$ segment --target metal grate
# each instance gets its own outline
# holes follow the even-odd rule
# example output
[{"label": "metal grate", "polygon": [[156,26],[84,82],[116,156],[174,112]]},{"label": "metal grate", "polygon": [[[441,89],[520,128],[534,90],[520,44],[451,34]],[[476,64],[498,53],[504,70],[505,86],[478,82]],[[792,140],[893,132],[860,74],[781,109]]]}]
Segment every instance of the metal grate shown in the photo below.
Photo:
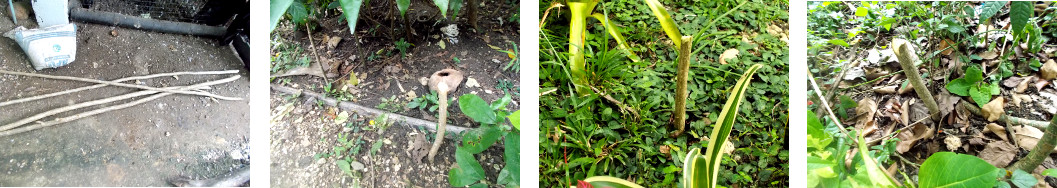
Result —
[{"label": "metal grate", "polygon": [[225,24],[233,16],[225,13],[235,7],[225,7],[231,5],[230,1],[238,2],[240,0],[82,0],[82,7],[90,10],[99,11],[112,12],[127,15],[160,20],[195,23],[215,26]]}]

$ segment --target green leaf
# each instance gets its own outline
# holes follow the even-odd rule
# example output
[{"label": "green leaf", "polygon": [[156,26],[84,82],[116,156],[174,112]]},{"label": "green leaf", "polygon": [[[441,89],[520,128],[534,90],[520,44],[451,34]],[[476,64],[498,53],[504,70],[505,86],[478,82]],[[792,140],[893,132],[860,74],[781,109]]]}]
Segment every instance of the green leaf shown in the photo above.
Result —
[{"label": "green leaf", "polygon": [[887,30],[891,30],[892,23],[893,24],[898,22],[898,19],[889,17],[887,17],[882,19],[881,19],[880,23],[876,24],[882,26]]},{"label": "green leaf", "polygon": [[808,111],[808,118],[807,116],[808,124],[808,128],[807,132],[808,134],[807,143],[809,148],[813,147],[822,150],[832,142],[833,138],[829,133],[825,132],[825,128],[817,118],[817,117],[812,111]]},{"label": "green leaf", "polygon": [[518,110],[507,116],[507,117],[515,129],[520,129],[520,110]]},{"label": "green leaf", "polygon": [[972,86],[969,90],[969,96],[981,107],[989,102],[991,98],[991,88],[985,85],[974,85],[976,86]]},{"label": "green leaf", "polygon": [[1042,64],[1041,63],[1038,59],[1031,59],[1029,66],[1032,70],[1037,71],[1041,68]]},{"label": "green leaf", "polygon": [[469,186],[469,188],[488,188],[487,184],[479,183]]},{"label": "green leaf", "polygon": [[410,5],[410,0],[396,0],[397,6],[400,12],[402,18],[406,19],[406,13]]},{"label": "green leaf", "polygon": [[344,15],[348,24],[350,33],[354,35],[355,34],[356,24],[357,23],[360,10],[363,0],[339,0],[341,3],[341,7]]},{"label": "green leaf", "polygon": [[681,43],[677,41],[681,41],[682,36],[679,29],[675,23],[671,16],[665,7],[657,0],[644,0],[645,2],[651,10],[656,19],[661,23],[662,28],[671,41],[675,44],[675,49],[679,49],[681,44]]},{"label": "green leaf", "polygon": [[1000,9],[1006,5],[1007,1],[985,1],[981,6],[980,8],[981,10],[979,14],[979,20],[983,21],[987,20],[997,13]]},{"label": "green leaf", "polygon": [[447,14],[446,14],[448,9],[447,9],[449,1],[447,0],[432,0],[441,12],[443,17],[447,18]]},{"label": "green leaf", "polygon": [[482,152],[492,145],[503,135],[503,131],[494,125],[481,125],[481,127],[476,128],[466,132],[465,136],[463,137],[463,141],[460,147],[461,148],[472,154],[476,154]]},{"label": "green leaf", "polygon": [[865,140],[862,134],[858,134],[858,145],[859,155],[862,159],[864,163],[865,173],[870,180],[871,187],[895,187],[894,183],[892,178],[888,176],[875,160],[873,157],[869,156],[868,148],[866,144]]},{"label": "green leaf", "polygon": [[279,21],[291,5],[294,0],[270,0],[270,32],[275,29]]},{"label": "green leaf", "polygon": [[590,177],[583,180],[583,181],[588,183],[597,188],[643,188],[643,186],[639,185],[623,179],[607,176],[593,176],[595,177]]},{"label": "green leaf", "polygon": [[953,94],[955,94],[961,96],[969,96],[969,90],[972,85],[973,84],[968,82],[963,78],[959,78],[954,80],[953,80],[946,85],[947,90]]},{"label": "green leaf", "polygon": [[1010,180],[1016,187],[1023,188],[1030,188],[1034,186],[1038,183],[1036,179],[1030,174],[1022,170],[1018,169],[1012,173],[1012,176]]},{"label": "green leaf", "polygon": [[497,177],[497,183],[505,185],[509,187],[520,185],[520,154],[519,150],[520,146],[519,141],[519,134],[513,131],[507,133],[504,139],[504,159],[505,165]]},{"label": "green leaf", "polygon": [[971,83],[975,83],[983,80],[982,71],[979,67],[973,66],[969,66],[966,71],[965,74],[966,82]]},{"label": "green leaf", "polygon": [[498,101],[492,101],[494,102],[490,105],[491,109],[496,110],[505,110],[506,105],[512,100],[510,95],[508,94],[504,94],[504,96]]},{"label": "green leaf", "polygon": [[1012,188],[1012,187],[1008,182],[1000,181],[1001,182],[997,182],[994,187],[997,188]]},{"label": "green leaf", "polygon": [[965,29],[963,26],[955,24],[951,24],[947,29],[949,31],[956,34],[961,33],[965,31]]},{"label": "green leaf", "polygon": [[290,5],[287,11],[291,18],[291,20],[295,25],[299,25],[303,24],[307,22],[308,15],[308,11],[304,4],[303,5],[304,1],[298,0],[296,1]]},{"label": "green leaf", "polygon": [[461,110],[464,114],[468,116],[475,121],[480,123],[487,124],[495,124],[497,118],[493,110],[485,100],[476,95],[472,94],[466,94],[459,97],[459,106]]},{"label": "green leaf", "polygon": [[1011,1],[1010,17],[1012,29],[1014,36],[1021,36],[1024,28],[1028,23],[1028,19],[1033,16],[1034,12],[1033,6],[1034,2],[1024,1],[1016,1],[1012,2]]},{"label": "green leaf", "polygon": [[859,17],[863,17],[867,16],[869,12],[867,8],[865,7],[860,7],[862,6],[858,7],[857,8],[855,14],[855,15]]},{"label": "green leaf", "polygon": [[[451,0],[449,3],[449,10],[452,11],[452,19],[454,19],[458,14],[462,7],[463,2],[461,1],[463,0]],[[476,5],[472,5],[470,6],[474,6]]]},{"label": "green leaf", "polygon": [[1043,171],[1041,175],[1049,176],[1053,177],[1057,177],[1057,169],[1047,169]]},{"label": "green leaf", "polygon": [[745,91],[749,88],[752,77],[758,69],[762,68],[762,64],[754,64],[746,70],[733,87],[723,107],[709,138],[713,138],[709,141],[707,150],[704,154],[706,161],[703,162],[706,167],[707,173],[693,176],[696,179],[701,179],[700,176],[705,176],[703,182],[697,186],[683,186],[686,187],[714,187],[718,182],[718,176],[723,154],[723,145],[728,139],[735,121],[737,120],[737,114],[740,105],[744,99]]},{"label": "green leaf", "polygon": [[449,172],[449,184],[453,187],[463,187],[475,183],[484,178],[484,172],[483,168],[473,155],[462,148],[457,148],[455,154],[456,161],[459,166],[452,168]]},{"label": "green leaf", "polygon": [[848,47],[849,45],[848,43],[843,40],[839,39],[831,39],[833,40],[829,40],[828,43],[836,45],[845,46],[843,47]]},{"label": "green leaf", "polygon": [[981,185],[995,185],[997,177],[1004,175],[1004,170],[995,167],[978,157],[950,152],[939,152],[931,155],[921,166],[919,170],[919,182],[918,187],[977,187]]},{"label": "green leaf", "polygon": [[342,171],[343,172],[350,176],[352,175],[352,171],[351,166],[349,162],[344,160],[339,160],[335,162],[337,163],[337,164]]}]

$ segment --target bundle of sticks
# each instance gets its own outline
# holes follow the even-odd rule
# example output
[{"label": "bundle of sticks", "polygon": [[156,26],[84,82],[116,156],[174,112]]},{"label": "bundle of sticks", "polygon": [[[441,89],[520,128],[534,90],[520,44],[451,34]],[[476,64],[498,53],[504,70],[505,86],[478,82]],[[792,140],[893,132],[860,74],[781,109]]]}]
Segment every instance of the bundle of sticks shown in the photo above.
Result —
[{"label": "bundle of sticks", "polygon": [[[210,88],[210,86],[231,82],[239,79],[238,70],[191,72],[178,72],[129,77],[108,81],[74,77],[47,75],[0,70],[0,74],[16,75],[49,79],[68,80],[95,83],[95,85],[18,99],[0,102],[0,108],[10,105],[43,99],[66,94],[109,86],[115,86],[133,88],[141,90],[132,93],[84,102],[53,109],[7,124],[0,124],[0,137],[21,133],[68,122],[87,117],[111,111],[130,107],[173,94],[182,94],[203,96],[221,100],[243,100],[239,98],[222,96],[203,91]],[[167,87],[159,88],[140,85],[122,83],[122,82],[172,76],[189,75],[224,75],[226,74],[236,74],[227,78],[185,86]],[[45,121],[37,121],[50,116],[87,107],[138,97],[143,97],[130,102],[104,107],[64,117],[59,117]]]}]

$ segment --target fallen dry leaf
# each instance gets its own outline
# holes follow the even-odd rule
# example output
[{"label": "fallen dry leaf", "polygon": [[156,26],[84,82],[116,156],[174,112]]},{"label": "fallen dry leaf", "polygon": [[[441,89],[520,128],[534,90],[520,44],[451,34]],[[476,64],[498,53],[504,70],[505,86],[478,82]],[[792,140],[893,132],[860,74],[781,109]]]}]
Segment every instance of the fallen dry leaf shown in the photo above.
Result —
[{"label": "fallen dry leaf", "polygon": [[1050,83],[1050,81],[1048,80],[1042,79],[1038,79],[1034,85],[1037,90],[1038,91],[1042,91],[1044,87]]},{"label": "fallen dry leaf", "polygon": [[882,87],[877,87],[872,90],[875,92],[881,94],[892,94],[896,93],[897,86],[886,86]]},{"label": "fallen dry leaf", "polygon": [[725,51],[720,55],[719,60],[720,64],[727,64],[726,61],[728,59],[737,57],[739,53],[739,50],[733,48]]},{"label": "fallen dry leaf", "polygon": [[986,128],[983,132],[985,133],[990,132],[995,134],[1005,141],[1008,141],[1007,133],[1004,127],[1001,126],[995,123],[990,123],[985,126]]},{"label": "fallen dry leaf", "polygon": [[948,92],[946,90],[942,90],[936,99],[938,99],[938,106],[940,109],[940,117],[944,117],[951,113],[955,109],[955,105],[959,102],[961,98],[958,96],[952,95]]},{"label": "fallen dry leaf", "polygon": [[872,99],[867,97],[859,101],[856,109],[856,113],[858,116],[856,123],[856,128],[863,131],[863,135],[869,135],[877,129],[876,122],[874,121],[874,117],[877,110],[877,106],[876,102]]},{"label": "fallen dry leaf", "polygon": [[[899,89],[898,94],[902,95],[914,90],[913,85],[914,84],[906,84],[906,86]],[[908,79],[907,81],[909,81]]]},{"label": "fallen dry leaf", "polygon": [[1013,93],[1011,99],[1012,97],[1012,102],[1015,106],[1020,107],[1020,104],[1024,102],[1032,101],[1032,99],[1029,95]]},{"label": "fallen dry leaf", "polygon": [[1045,64],[1044,63],[1040,70],[1042,77],[1042,79],[1049,80],[1053,80],[1051,79],[1057,78],[1057,62],[1051,59],[1052,60],[1047,60]]},{"label": "fallen dry leaf", "polygon": [[945,49],[942,53],[943,55],[948,56],[953,52],[953,49],[957,47],[955,47],[947,48],[950,47],[952,45],[957,44],[955,43],[949,39],[945,39],[941,41],[941,43],[937,49]]},{"label": "fallen dry leaf", "polygon": [[332,49],[336,48],[339,43],[341,42],[342,38],[340,37],[335,36],[329,38],[327,44],[328,49]]},{"label": "fallen dry leaf", "polygon": [[[1029,150],[1033,149],[1037,144],[1039,140],[1045,133],[1035,127],[1025,126],[1013,126],[1012,128],[1014,139],[1016,140],[1020,147]],[[1057,151],[1056,147],[1053,151]]]},{"label": "fallen dry leaf", "polygon": [[467,77],[465,85],[468,88],[480,87],[480,85],[477,80],[473,78]]},{"label": "fallen dry leaf", "polygon": [[901,154],[904,153],[913,147],[916,142],[917,141],[923,138],[931,136],[933,129],[930,127],[923,124],[915,124],[914,127],[907,130],[898,134],[897,137],[900,141],[897,144],[897,152]]},{"label": "fallen dry leaf", "polygon": [[1026,90],[1028,85],[1029,85],[1030,81],[1036,79],[1036,77],[1032,76],[1033,77],[1028,77],[1022,80],[1018,83],[1014,89],[1014,92],[1017,93],[1022,93]]},{"label": "fallen dry leaf", "polygon": [[999,119],[1004,113],[1004,97],[999,97],[994,100],[988,103],[983,106],[982,111],[983,115],[987,118],[989,122],[994,122],[994,121]]},{"label": "fallen dry leaf", "polygon": [[984,150],[980,151],[979,156],[992,165],[999,168],[1003,168],[1007,166],[1017,155],[1018,151],[1015,147],[1007,142],[991,142],[986,145]]},{"label": "fallen dry leaf", "polygon": [[978,54],[977,55],[986,60],[990,60],[995,58],[999,55],[993,50],[992,51],[988,51],[982,52]]}]

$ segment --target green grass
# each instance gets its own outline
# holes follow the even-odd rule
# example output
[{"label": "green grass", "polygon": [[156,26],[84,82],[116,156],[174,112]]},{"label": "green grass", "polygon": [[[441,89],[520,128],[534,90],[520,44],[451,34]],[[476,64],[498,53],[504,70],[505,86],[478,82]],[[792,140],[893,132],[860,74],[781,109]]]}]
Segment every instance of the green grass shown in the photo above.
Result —
[{"label": "green grass", "polygon": [[[667,136],[675,128],[670,125],[674,96],[677,52],[662,30],[659,23],[642,0],[603,1],[595,10],[605,14],[617,24],[632,50],[644,60],[634,63],[616,48],[616,43],[596,21],[589,25],[584,50],[587,54],[587,79],[591,86],[608,95],[639,114],[639,118],[598,94],[579,96],[573,93],[566,64],[568,57],[568,9],[552,9],[540,34],[540,83],[541,87],[540,110],[540,187],[564,187],[590,176],[607,175],[629,180],[650,187],[670,187],[678,183],[682,158],[690,148],[703,148],[707,142],[702,141],[711,131],[710,121],[715,121],[731,87],[740,75],[739,71],[757,63],[766,65],[758,73],[742,105],[742,116],[734,126],[730,140],[736,149],[722,160],[718,185],[758,187],[785,186],[788,180],[787,115],[788,97],[788,45],[765,31],[768,25],[787,22],[787,1],[749,2],[731,14],[718,20],[713,28],[703,33],[709,37],[694,43],[694,56],[691,60],[687,113],[688,131],[675,139]],[[684,33],[694,33],[712,21],[707,16],[721,14],[741,3],[732,1],[684,2],[663,1]],[[717,63],[719,54],[730,48],[741,49],[741,55],[724,65]],[[541,17],[551,2],[541,2],[539,9]],[[750,43],[742,42],[742,32],[751,36]]]}]

